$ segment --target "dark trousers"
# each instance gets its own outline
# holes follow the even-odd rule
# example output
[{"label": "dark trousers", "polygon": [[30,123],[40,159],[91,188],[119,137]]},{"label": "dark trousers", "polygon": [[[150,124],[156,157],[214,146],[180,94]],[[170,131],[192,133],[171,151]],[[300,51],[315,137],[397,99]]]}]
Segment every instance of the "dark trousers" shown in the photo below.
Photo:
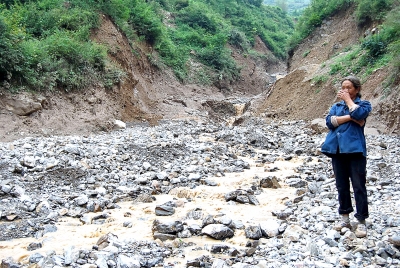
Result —
[{"label": "dark trousers", "polygon": [[339,214],[348,214],[354,211],[352,205],[350,189],[350,180],[353,188],[356,205],[356,214],[354,215],[359,221],[363,221],[369,217],[366,185],[366,158],[361,154],[337,154],[332,157],[332,165],[336,180],[336,186],[338,191],[339,207]]}]

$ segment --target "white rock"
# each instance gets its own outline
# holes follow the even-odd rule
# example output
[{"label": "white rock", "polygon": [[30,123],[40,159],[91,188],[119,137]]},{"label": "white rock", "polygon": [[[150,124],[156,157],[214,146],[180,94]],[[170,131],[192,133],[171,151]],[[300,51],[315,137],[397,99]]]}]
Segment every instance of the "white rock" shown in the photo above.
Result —
[{"label": "white rock", "polygon": [[117,129],[126,129],[126,123],[123,123],[125,122],[119,120],[115,120],[114,124],[114,128]]},{"label": "white rock", "polygon": [[279,230],[280,224],[279,222],[273,219],[271,219],[264,222],[260,223],[260,227],[263,234],[264,235],[268,237],[274,237],[278,235],[279,234]]}]

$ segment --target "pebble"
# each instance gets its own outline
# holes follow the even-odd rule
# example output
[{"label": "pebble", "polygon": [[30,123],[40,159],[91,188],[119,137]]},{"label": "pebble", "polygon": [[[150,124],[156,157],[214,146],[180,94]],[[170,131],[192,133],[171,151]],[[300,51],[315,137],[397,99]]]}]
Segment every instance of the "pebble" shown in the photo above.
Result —
[{"label": "pebble", "polygon": [[[262,118],[252,118],[235,127],[209,122],[200,122],[187,120],[163,122],[157,126],[136,125],[100,135],[23,138],[10,143],[0,143],[0,225],[1,241],[30,237],[40,238],[47,232],[57,231],[56,224],[60,216],[78,217],[83,224],[102,224],[109,216],[103,210],[118,208],[118,200],[130,199],[137,202],[153,202],[152,194],[168,194],[174,187],[188,187],[192,189],[204,184],[208,187],[219,187],[209,177],[220,177],[229,172],[240,172],[251,167],[238,156],[252,157],[258,164],[268,163],[272,164],[278,159],[290,160],[300,156],[307,159],[297,170],[297,174],[279,181],[274,177],[258,178],[252,189],[239,189],[225,194],[225,201],[239,207],[247,205],[258,206],[257,193],[265,187],[279,189],[283,183],[297,189],[298,196],[294,199],[285,201],[286,209],[272,213],[275,219],[265,222],[243,222],[220,215],[203,215],[201,207],[186,215],[191,221],[164,221],[162,217],[153,223],[153,241],[122,240],[111,234],[101,238],[90,250],[81,250],[78,245],[64,249],[64,253],[58,255],[53,251],[43,255],[33,252],[42,245],[34,242],[28,246],[30,264],[20,263],[11,257],[1,260],[1,267],[50,267],[81,266],[86,268],[131,267],[175,267],[167,258],[184,258],[183,248],[195,245],[180,239],[206,235],[214,239],[224,241],[234,236],[240,230],[245,233],[250,242],[245,250],[226,243],[197,249],[209,251],[209,255],[201,255],[186,262],[187,267],[400,267],[400,157],[398,153],[400,137],[387,135],[367,136],[368,159],[367,166],[370,216],[367,220],[367,237],[358,239],[350,228],[341,233],[332,230],[334,222],[339,219],[337,212],[337,196],[330,160],[318,151],[325,134],[317,134],[303,121],[265,123]],[[170,217],[184,204],[157,204],[155,214]],[[123,223],[124,228],[133,228],[133,217]],[[213,138],[206,141],[198,140],[201,135]],[[91,212],[100,212],[98,217],[89,216]],[[269,168],[266,172],[275,172],[278,168]],[[266,149],[268,154],[257,152]]]}]

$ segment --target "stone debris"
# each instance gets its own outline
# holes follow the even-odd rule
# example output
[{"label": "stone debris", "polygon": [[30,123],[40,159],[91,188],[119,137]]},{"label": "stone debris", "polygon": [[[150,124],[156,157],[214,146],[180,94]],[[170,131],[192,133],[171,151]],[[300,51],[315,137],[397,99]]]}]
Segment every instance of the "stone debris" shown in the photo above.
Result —
[{"label": "stone debris", "polygon": [[[29,263],[20,263],[11,256],[1,260],[1,268],[40,267],[145,267],[177,267],[168,258],[185,259],[184,249],[189,246],[200,252],[197,257],[186,260],[185,267],[400,267],[400,173],[399,136],[367,135],[368,156],[367,171],[367,189],[369,194],[370,216],[367,220],[365,237],[355,233],[356,228],[344,228],[338,232],[333,229],[339,218],[337,214],[337,195],[330,160],[318,151],[326,133],[302,121],[265,123],[261,118],[245,119],[239,126],[191,121],[169,121],[153,127],[140,125],[125,128],[103,135],[25,138],[9,143],[0,143],[0,242],[32,236],[38,241],[28,245]],[[91,249],[81,249],[77,246],[65,248],[63,254],[52,251],[42,254],[34,252],[45,243],[53,243],[41,239],[45,233],[57,231],[56,224],[61,217],[77,218],[84,224],[103,224],[111,219],[107,211],[119,208],[118,202],[129,200],[134,204],[155,202],[157,194],[167,194],[179,187],[193,189],[199,186],[219,187],[210,177],[224,177],[226,173],[242,172],[251,166],[240,157],[251,157],[257,165],[272,164],[279,159],[287,161],[301,157],[306,160],[296,170],[297,174],[280,179],[274,176],[254,177],[252,187],[228,192],[221,198],[240,209],[247,205],[259,206],[257,196],[266,188],[277,189],[285,185],[296,189],[296,198],[284,201],[286,208],[272,212],[273,219],[264,222],[240,221],[223,214],[209,215],[200,207],[188,212],[184,218],[171,220],[185,205],[181,201],[160,203],[152,213],[159,216],[151,228],[154,240],[144,241],[119,237],[111,233],[101,237]],[[211,246],[196,247],[189,239],[195,236],[206,236],[222,242]],[[244,248],[230,244],[228,240],[243,232],[249,242]],[[133,228],[135,217],[126,211],[123,228]],[[272,167],[265,172],[276,172],[278,168]],[[198,138],[202,136],[213,137],[206,141]],[[195,197],[186,196],[187,203]],[[352,217],[351,227],[357,225]]]}]

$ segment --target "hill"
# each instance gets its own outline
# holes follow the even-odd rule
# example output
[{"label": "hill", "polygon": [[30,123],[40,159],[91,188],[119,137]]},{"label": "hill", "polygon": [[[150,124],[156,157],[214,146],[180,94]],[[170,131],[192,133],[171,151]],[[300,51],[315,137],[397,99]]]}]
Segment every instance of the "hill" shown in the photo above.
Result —
[{"label": "hill", "polygon": [[[262,39],[256,36],[252,50],[259,55],[268,55],[264,57],[251,57],[239,48],[230,45],[231,54],[237,65],[241,66],[239,78],[235,81],[222,79],[212,85],[200,85],[196,83],[183,83],[177,79],[171,68],[161,68],[153,63],[148,55],[154,54],[154,47],[146,41],[131,43],[127,37],[109,16],[101,15],[99,28],[91,33],[91,39],[101,44],[106,44],[116,49],[108,53],[109,59],[126,72],[126,77],[110,90],[96,84],[83,92],[45,92],[34,94],[27,92],[16,95],[3,91],[0,100],[1,113],[0,122],[0,137],[3,142],[29,135],[88,135],[94,132],[111,130],[116,127],[115,121],[120,120],[129,124],[143,123],[156,124],[161,120],[179,119],[216,120],[231,123],[230,118],[235,118],[234,124],[239,124],[254,115],[263,117],[267,120],[311,120],[324,117],[327,110],[335,100],[335,90],[340,80],[339,75],[330,75],[329,67],[337,57],[346,53],[345,48],[359,43],[359,38],[374,25],[368,25],[363,28],[358,27],[354,15],[354,9],[347,9],[328,19],[295,49],[287,62],[274,57]],[[382,133],[399,134],[399,101],[398,90],[394,90],[389,94],[385,91],[384,80],[388,68],[379,68],[363,81],[363,96],[373,103],[374,109],[367,126],[375,128]],[[201,63],[189,61],[190,73],[200,72]]]},{"label": "hill", "polygon": [[[269,91],[258,97],[257,105],[253,105],[253,110],[255,114],[277,119],[302,119],[310,121],[316,118],[324,117],[330,107],[336,101],[336,91],[340,86],[340,82],[343,77],[339,74],[332,74],[332,66],[339,60],[351,53],[349,48],[359,45],[362,38],[376,29],[377,25],[372,23],[360,28],[354,16],[355,9],[353,5],[350,9],[345,9],[326,20],[310,35],[297,46],[288,62],[288,74],[283,78],[277,81]],[[390,66],[386,65],[372,70],[371,74],[361,78],[363,83],[361,92],[364,99],[370,100],[373,105],[373,110],[366,126],[375,128],[382,133],[399,134],[400,128],[399,115],[399,85],[388,93],[387,86],[387,79],[390,73]]]},{"label": "hill", "polygon": [[[100,86],[91,88],[83,92],[43,92],[39,94],[26,92],[19,94],[14,94],[3,92],[0,98],[1,113],[0,124],[0,138],[5,141],[28,135],[61,135],[78,134],[83,135],[99,131],[107,131],[113,129],[115,120],[121,120],[128,123],[147,122],[151,124],[156,124],[158,120],[163,119],[203,118],[207,117],[207,101],[222,101],[229,97],[244,96],[251,97],[264,91],[269,84],[273,82],[274,76],[269,74],[286,72],[285,62],[275,61],[271,65],[268,58],[255,59],[242,54],[239,49],[232,48],[233,57],[241,67],[241,79],[231,84],[222,80],[217,86],[203,86],[195,84],[182,84],[174,75],[171,69],[166,68],[161,70],[154,66],[146,55],[152,52],[152,47],[145,42],[134,43],[136,54],[132,54],[132,48],[128,40],[108,16],[101,16],[101,25],[98,30],[93,32],[91,38],[99,43],[115,47],[115,53],[109,54],[110,60],[124,70],[127,75],[121,83],[109,90]],[[254,49],[259,53],[265,55],[271,55],[270,51],[260,39],[256,38]],[[196,64],[191,67],[196,68]]]}]

